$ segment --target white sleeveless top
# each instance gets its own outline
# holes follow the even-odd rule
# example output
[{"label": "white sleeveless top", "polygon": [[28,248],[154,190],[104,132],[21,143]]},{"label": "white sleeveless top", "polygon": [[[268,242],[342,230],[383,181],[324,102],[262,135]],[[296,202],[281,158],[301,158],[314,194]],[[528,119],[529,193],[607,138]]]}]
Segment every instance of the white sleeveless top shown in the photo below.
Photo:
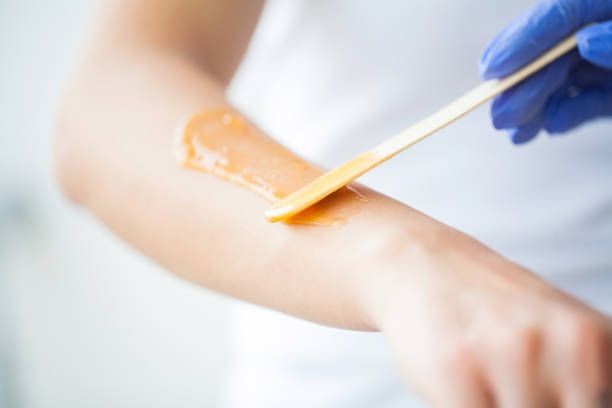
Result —
[{"label": "white sleeveless top", "polygon": [[[231,101],[280,142],[315,163],[329,168],[381,141],[442,106],[479,82],[477,64],[481,51],[491,37],[515,16],[533,4],[532,0],[504,0],[489,2],[474,0],[269,0],[250,48],[230,90]],[[612,122],[600,121],[558,139],[542,135],[534,142],[522,147],[512,146],[503,133],[494,131],[485,107],[411,149],[362,178],[362,182],[476,238],[512,260],[535,271],[599,309],[612,314]],[[233,321],[236,338],[227,405],[233,408],[330,407],[394,407],[419,406],[399,380],[380,334],[357,333],[323,327],[252,306],[240,306]]]}]

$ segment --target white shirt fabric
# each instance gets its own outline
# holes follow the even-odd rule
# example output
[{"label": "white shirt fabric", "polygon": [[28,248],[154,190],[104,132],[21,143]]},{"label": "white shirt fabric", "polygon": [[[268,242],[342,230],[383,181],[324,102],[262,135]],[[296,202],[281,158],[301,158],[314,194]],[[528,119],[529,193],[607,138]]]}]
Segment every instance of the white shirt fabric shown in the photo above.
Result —
[{"label": "white shirt fabric", "polygon": [[[530,0],[483,1],[479,0],[268,0],[248,53],[230,90],[231,100],[281,143],[315,163],[329,168],[385,139],[442,106],[478,83],[477,61],[486,42],[512,18],[533,4]],[[512,260],[526,266],[604,312],[612,314],[612,122],[601,121],[557,139],[542,135],[534,142],[522,147],[512,146],[503,133],[494,131],[485,107],[407,151],[364,177],[360,181],[480,240]],[[239,306],[233,325],[236,337],[227,404],[231,408],[330,407],[421,407],[398,379],[381,334],[357,333],[327,328],[252,306]]]}]

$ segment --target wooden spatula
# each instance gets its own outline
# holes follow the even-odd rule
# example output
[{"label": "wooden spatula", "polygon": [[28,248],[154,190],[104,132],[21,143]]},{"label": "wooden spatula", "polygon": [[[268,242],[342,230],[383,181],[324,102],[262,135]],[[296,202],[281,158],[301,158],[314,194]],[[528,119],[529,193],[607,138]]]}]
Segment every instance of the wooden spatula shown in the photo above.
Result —
[{"label": "wooden spatula", "polygon": [[285,220],[311,206],[373,168],[397,155],[397,154],[457,120],[497,95],[507,90],[569,52],[576,47],[576,38],[574,34],[560,43],[529,64],[513,74],[500,80],[492,80],[486,81],[435,113],[393,137],[380,144],[370,151],[361,154],[332,170],[322,175],[303,187],[275,203],[265,211],[265,216],[269,222],[275,222]]}]

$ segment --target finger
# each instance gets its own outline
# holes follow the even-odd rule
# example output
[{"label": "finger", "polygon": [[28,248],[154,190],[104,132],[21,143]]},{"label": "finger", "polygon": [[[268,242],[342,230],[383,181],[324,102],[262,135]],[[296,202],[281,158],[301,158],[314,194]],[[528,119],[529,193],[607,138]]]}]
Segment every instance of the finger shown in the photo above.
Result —
[{"label": "finger", "polygon": [[607,69],[612,70],[612,21],[594,25],[586,28],[578,32],[577,36],[579,52],[584,59],[600,67]]},{"label": "finger", "polygon": [[593,318],[586,318],[582,317],[569,320],[556,333],[554,355],[556,360],[555,381],[562,408],[600,407],[605,398],[608,380],[607,353],[609,340],[604,328],[599,321]]},{"label": "finger", "polygon": [[547,122],[547,113],[550,105],[555,105],[559,99],[565,96],[568,84],[566,83],[554,93],[549,99],[546,106],[540,111],[534,119],[523,125],[510,130],[509,135],[511,142],[517,145],[519,145],[527,143],[534,139],[538,135],[540,131],[544,129]]},{"label": "finger", "polygon": [[523,125],[534,119],[543,108],[551,95],[563,84],[568,80],[570,69],[581,61],[577,52],[562,58],[503,94],[494,100],[491,112],[495,129],[506,129]]},{"label": "finger", "polygon": [[542,381],[540,368],[543,342],[541,332],[535,329],[525,328],[503,338],[499,342],[503,350],[503,354],[497,353],[499,356],[494,365],[490,365],[488,369],[489,376],[492,380],[494,393],[496,398],[496,407],[501,408],[523,407],[528,408],[537,408],[550,406],[549,389]]},{"label": "finger", "polygon": [[481,59],[480,68],[482,76],[486,79],[498,78],[506,76],[523,66],[567,36],[589,22],[608,20],[612,17],[612,1],[555,0],[543,0],[528,12],[516,20],[499,34],[486,49]]},{"label": "finger", "polygon": [[471,353],[464,348],[458,348],[442,354],[438,368],[436,377],[440,383],[424,388],[424,394],[429,397],[434,406],[444,408],[449,407],[456,408],[489,408],[493,406],[493,400],[490,392],[490,388],[476,359],[472,357]]},{"label": "finger", "polygon": [[548,133],[552,135],[562,133],[575,128],[584,123],[599,117],[612,116],[612,91],[608,89],[604,89],[600,87],[594,87],[583,90],[579,89],[568,89],[568,93],[563,97],[557,100],[552,101],[547,107],[546,112],[547,117],[545,127]]},{"label": "finger", "polygon": [[544,125],[545,121],[545,117],[542,111],[538,116],[526,124],[515,128],[509,131],[509,136],[510,140],[513,144],[518,145],[525,144],[532,140],[536,138],[536,137],[542,129]]}]

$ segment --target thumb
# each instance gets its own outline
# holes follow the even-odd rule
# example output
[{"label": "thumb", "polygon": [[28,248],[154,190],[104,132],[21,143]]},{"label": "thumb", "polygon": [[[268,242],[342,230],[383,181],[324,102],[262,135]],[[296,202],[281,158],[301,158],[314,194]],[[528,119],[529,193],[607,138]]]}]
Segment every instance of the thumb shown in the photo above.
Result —
[{"label": "thumb", "polygon": [[577,35],[578,45],[579,51],[582,57],[593,64],[605,69],[612,70],[612,21],[601,23],[587,27],[579,31]]}]

